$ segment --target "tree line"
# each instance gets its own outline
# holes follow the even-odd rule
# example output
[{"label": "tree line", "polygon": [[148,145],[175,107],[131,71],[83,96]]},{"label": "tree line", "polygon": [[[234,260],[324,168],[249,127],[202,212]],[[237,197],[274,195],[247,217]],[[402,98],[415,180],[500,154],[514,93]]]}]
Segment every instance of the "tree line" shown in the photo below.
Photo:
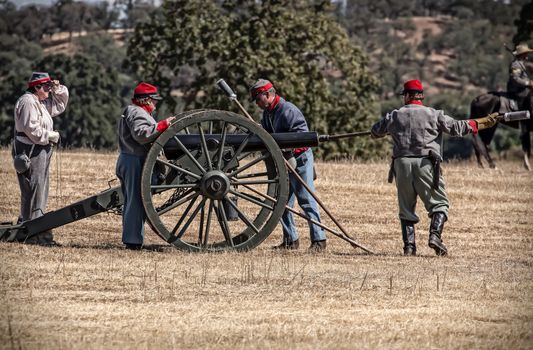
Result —
[{"label": "tree line", "polygon": [[[234,86],[247,108],[259,119],[259,110],[247,102],[247,87],[258,77],[272,80],[282,95],[302,108],[313,129],[323,133],[339,133],[367,129],[381,114],[401,104],[395,94],[406,77],[419,77],[426,82],[444,81],[437,95],[428,97],[431,103],[455,116],[466,117],[469,102],[476,94],[505,84],[508,57],[500,44],[505,41],[527,41],[531,39],[531,1],[490,1],[491,5],[475,0],[450,1],[436,0],[420,0],[405,3],[389,0],[348,0],[341,2],[303,0],[222,0],[216,1],[184,0],[166,0],[157,8],[150,1],[124,0],[94,4],[62,0],[49,7],[36,6],[16,7],[10,1],[0,0],[0,97],[0,143],[7,144],[13,134],[13,108],[16,100],[24,91],[26,81],[33,70],[44,70],[63,81],[71,91],[70,107],[55,123],[68,147],[116,148],[115,126],[122,109],[129,101],[133,86],[141,79],[161,87],[165,100],[157,112],[161,117],[191,108],[233,108],[213,83],[221,77]],[[384,156],[388,148],[384,142],[361,138],[321,147],[319,155],[324,158]],[[70,33],[85,32],[83,36],[71,37],[71,49],[59,54],[43,51],[41,41],[58,32]],[[419,29],[411,16],[424,16],[438,19],[440,33]],[[119,45],[105,30],[127,28],[125,45]],[[437,71],[431,57],[445,57],[444,73]]]}]

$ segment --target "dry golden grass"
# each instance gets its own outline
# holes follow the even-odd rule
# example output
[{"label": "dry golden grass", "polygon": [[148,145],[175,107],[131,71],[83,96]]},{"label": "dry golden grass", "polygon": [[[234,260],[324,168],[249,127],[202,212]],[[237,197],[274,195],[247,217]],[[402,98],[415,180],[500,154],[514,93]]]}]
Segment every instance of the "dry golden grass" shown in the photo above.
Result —
[{"label": "dry golden grass", "polygon": [[[309,240],[305,222],[298,221],[304,249],[293,253],[272,252],[269,247],[281,241],[279,228],[259,247],[248,253],[189,254],[165,246],[160,252],[123,250],[120,241],[120,217],[103,214],[56,229],[56,239],[65,246],[59,249],[0,242],[0,348],[12,349],[189,348],[293,348],[297,349],[324,348],[372,348],[531,349],[533,345],[533,174],[522,171],[520,163],[502,162],[499,170],[480,170],[472,163],[451,163],[444,166],[452,206],[444,237],[450,251],[450,257],[437,258],[427,246],[428,220],[419,206],[421,221],[418,226],[419,257],[403,257],[394,186],[386,183],[387,163],[318,163],[317,194],[359,242],[380,253],[375,256],[366,255],[329,234],[328,253],[315,255],[304,252]],[[116,155],[90,152],[62,152],[61,157],[61,188],[58,188],[58,157],[52,159],[50,211],[107,188],[107,181],[113,178]],[[0,219],[10,220],[17,216],[19,196],[18,187],[8,151],[4,148],[0,153],[1,164]],[[166,244],[147,228],[147,244]]]}]

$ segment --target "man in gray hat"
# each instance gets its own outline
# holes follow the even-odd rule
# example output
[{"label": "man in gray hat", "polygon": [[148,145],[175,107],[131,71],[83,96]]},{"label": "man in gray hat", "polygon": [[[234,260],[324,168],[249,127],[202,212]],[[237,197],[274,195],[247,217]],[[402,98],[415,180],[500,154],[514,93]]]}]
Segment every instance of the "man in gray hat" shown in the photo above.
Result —
[{"label": "man in gray hat", "polygon": [[[27,92],[16,101],[14,114],[15,122],[15,136],[12,153],[14,158],[21,195],[21,205],[19,221],[25,221],[37,218],[45,214],[48,199],[49,181],[49,167],[52,154],[52,145],[59,141],[59,133],[53,130],[53,118],[64,112],[68,102],[69,94],[68,89],[57,80],[52,80],[47,72],[33,72],[28,82]],[[53,239],[51,229],[28,238],[24,235],[15,237],[19,241],[35,244],[46,245],[58,245]],[[30,162],[20,162],[20,157],[24,153]]]},{"label": "man in gray hat", "polygon": [[[271,133],[302,132],[309,131],[306,121],[301,111],[293,104],[278,96],[272,83],[264,79],[260,79],[250,87],[251,101],[255,101],[258,107],[263,110],[261,124],[265,130]],[[320,223],[320,217],[317,202],[299,182],[292,173],[288,174],[290,183],[288,206],[293,207],[296,198],[300,206],[308,217]],[[306,147],[294,149],[288,152],[288,158],[294,157],[295,163],[295,170],[306,183],[314,192],[313,167],[314,161],[312,149]],[[282,217],[283,243],[273,248],[292,250],[299,248],[299,240],[295,225],[293,214],[286,209]],[[310,251],[322,251],[326,249],[326,237],[324,231],[319,226],[309,223],[311,240]]]},{"label": "man in gray hat", "polygon": [[519,44],[513,52],[514,58],[509,67],[509,77],[507,85],[507,90],[511,97],[517,100],[519,110],[531,110],[531,101],[529,101],[530,90],[533,86],[533,82],[529,77],[524,63],[528,60],[528,56],[533,50],[529,48],[527,44]]}]

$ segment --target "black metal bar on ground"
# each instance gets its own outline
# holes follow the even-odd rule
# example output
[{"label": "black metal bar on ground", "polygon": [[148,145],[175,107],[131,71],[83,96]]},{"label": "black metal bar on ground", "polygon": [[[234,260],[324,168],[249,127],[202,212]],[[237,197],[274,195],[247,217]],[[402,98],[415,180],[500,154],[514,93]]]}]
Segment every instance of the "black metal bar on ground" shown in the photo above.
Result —
[{"label": "black metal bar on ground", "polygon": [[49,212],[38,218],[24,222],[18,225],[0,227],[0,238],[5,239],[9,237],[3,237],[8,230],[12,234],[17,232],[15,230],[20,231],[30,237],[41,232],[59,227],[118,207],[123,204],[124,197],[120,186],[117,186],[57,210]]}]

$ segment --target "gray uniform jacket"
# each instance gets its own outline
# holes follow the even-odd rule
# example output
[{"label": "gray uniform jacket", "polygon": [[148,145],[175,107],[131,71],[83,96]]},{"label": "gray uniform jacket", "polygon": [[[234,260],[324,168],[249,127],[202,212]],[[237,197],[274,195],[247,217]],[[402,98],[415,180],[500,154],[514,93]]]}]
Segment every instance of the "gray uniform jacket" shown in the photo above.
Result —
[{"label": "gray uniform jacket", "polygon": [[393,158],[404,157],[424,157],[429,155],[430,150],[442,156],[441,149],[442,132],[447,133],[453,136],[462,136],[470,133],[472,129],[467,120],[456,120],[448,116],[441,110],[436,110],[432,108],[415,104],[409,104],[391,112],[384,117],[372,126],[371,133],[373,137],[382,137],[390,134],[393,141]]},{"label": "gray uniform jacket", "polygon": [[144,156],[148,153],[148,149],[145,145],[155,140],[160,133],[156,130],[157,123],[153,117],[141,107],[134,105],[129,105],[124,111],[118,124],[119,148],[120,152],[133,155]]},{"label": "gray uniform jacket", "polygon": [[526,68],[522,61],[516,59],[512,61],[512,62],[509,68],[509,78],[507,86],[507,91],[517,97],[521,97],[522,98],[526,97],[529,92],[528,84],[530,80],[526,70]]}]

